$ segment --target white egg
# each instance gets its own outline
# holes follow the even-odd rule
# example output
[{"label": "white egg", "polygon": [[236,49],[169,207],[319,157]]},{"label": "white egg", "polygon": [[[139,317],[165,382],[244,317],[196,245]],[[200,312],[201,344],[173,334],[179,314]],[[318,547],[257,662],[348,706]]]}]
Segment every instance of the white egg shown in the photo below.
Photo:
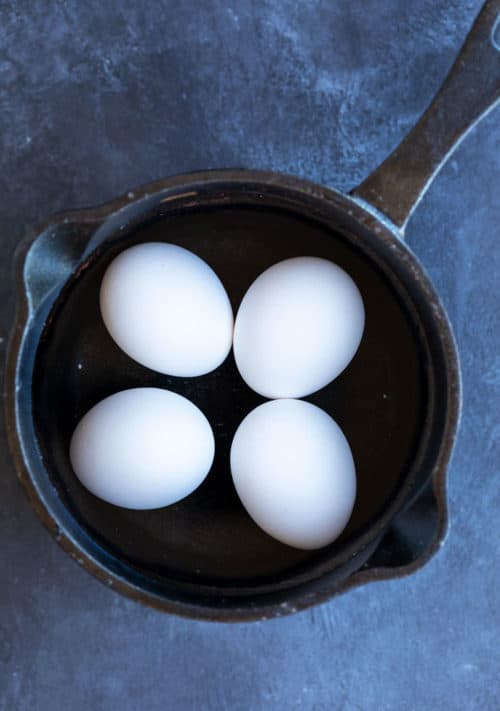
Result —
[{"label": "white egg", "polygon": [[288,545],[302,549],[314,549],[322,547],[334,541],[345,527],[351,515],[356,495],[356,478],[354,462],[349,445],[340,428],[330,416],[318,407],[300,400],[284,399],[265,403],[250,412],[240,425],[232,442],[230,458],[233,481],[238,494],[246,510],[256,523],[271,536]]},{"label": "white egg", "polygon": [[70,447],[70,459],[77,477],[85,487],[98,497],[110,503],[130,509],[149,509],[167,506],[187,496],[201,484],[210,470],[214,455],[214,437],[207,419],[195,405],[185,398],[172,392],[155,388],[137,388],[119,392],[99,402],[80,421],[73,434]]},{"label": "white egg", "polygon": [[220,280],[208,264],[191,252],[177,245],[153,242],[136,245],[119,254],[107,268],[100,290],[100,304],[103,320],[110,334],[122,350],[139,363],[163,374],[187,377],[197,376],[210,372],[223,362],[232,348],[233,314],[227,294]]},{"label": "white egg", "polygon": [[354,356],[361,340],[365,321],[362,297],[352,278],[341,268],[328,260],[312,257],[298,257],[279,262],[262,273],[253,283],[245,294],[236,317],[233,346],[236,363],[241,376],[250,387],[261,395],[271,398],[296,398],[306,396],[322,388],[341,373]]}]

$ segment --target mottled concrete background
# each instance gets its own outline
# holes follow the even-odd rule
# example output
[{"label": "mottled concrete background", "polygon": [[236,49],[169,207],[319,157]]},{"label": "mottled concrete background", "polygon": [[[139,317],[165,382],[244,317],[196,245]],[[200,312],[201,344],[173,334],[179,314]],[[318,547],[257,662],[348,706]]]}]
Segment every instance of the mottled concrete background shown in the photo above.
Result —
[{"label": "mottled concrete background", "polygon": [[[38,522],[13,474],[2,428],[0,447],[0,711],[81,710],[213,711],[324,710],[458,711],[499,709],[499,447],[500,330],[498,291],[500,276],[500,133],[498,108],[470,135],[439,176],[408,228],[408,239],[430,271],[449,309],[462,355],[465,396],[463,425],[450,476],[451,531],[444,549],[426,568],[407,580],[366,586],[307,613],[272,622],[232,626],[185,621],[144,609],[104,588],[67,558]],[[182,2],[0,1],[0,236],[2,250],[0,288],[0,349],[4,352],[13,310],[13,292],[8,278],[13,250],[28,226],[53,211],[101,202],[139,183],[173,173],[201,168],[236,166],[268,168],[295,173],[345,189],[355,186],[397,143],[425,107],[445,75],[481,3],[477,0],[309,0],[187,0]]]}]

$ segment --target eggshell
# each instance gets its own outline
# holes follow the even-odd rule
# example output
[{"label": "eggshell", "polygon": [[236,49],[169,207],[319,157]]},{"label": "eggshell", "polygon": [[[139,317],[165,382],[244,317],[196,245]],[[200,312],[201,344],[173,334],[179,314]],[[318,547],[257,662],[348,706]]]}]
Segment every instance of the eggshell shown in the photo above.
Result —
[{"label": "eggshell", "polygon": [[191,252],[174,244],[153,242],[139,244],[120,253],[107,268],[100,288],[100,307],[104,322],[111,336],[122,350],[139,363],[163,374],[185,377],[199,376],[215,369],[225,360],[231,348],[233,328],[233,314],[227,294],[220,280],[208,264]]},{"label": "eggshell", "polygon": [[269,398],[296,398],[306,396],[324,387],[344,370],[356,353],[362,337],[365,318],[362,297],[352,278],[342,268],[327,260],[314,257],[298,257],[279,262],[265,271],[254,281],[243,298],[236,317],[234,335],[234,355],[239,372],[247,384],[258,393]]},{"label": "eggshell", "polygon": [[185,398],[170,391],[154,388],[137,388],[119,392],[99,402],[79,422],[71,439],[70,457],[73,468],[80,482],[91,492],[107,502],[130,509],[151,509],[167,506],[187,496],[201,484],[210,470],[214,455],[214,437],[207,419],[195,405]]},{"label": "eggshell", "polygon": [[333,419],[321,409],[307,402],[293,399],[282,399],[267,402],[250,412],[237,429],[231,446],[230,459],[233,482],[243,505],[256,524],[277,540],[300,549],[316,549],[331,543],[340,535],[348,522],[353,509],[356,493],[356,476],[353,458],[347,439]]}]

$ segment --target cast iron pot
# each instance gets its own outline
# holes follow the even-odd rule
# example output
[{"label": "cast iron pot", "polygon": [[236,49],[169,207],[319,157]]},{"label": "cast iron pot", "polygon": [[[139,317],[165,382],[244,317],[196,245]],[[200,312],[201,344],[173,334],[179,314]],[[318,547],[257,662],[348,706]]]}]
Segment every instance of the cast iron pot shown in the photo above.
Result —
[{"label": "cast iron pot", "polygon": [[[254,171],[203,172],[167,179],[145,186],[99,208],[74,211],[51,217],[20,249],[17,274],[18,310],[9,350],[7,370],[7,421],[9,440],[18,475],[37,513],[62,547],[87,569],[111,587],[159,609],[199,618],[218,620],[266,619],[303,609],[363,582],[408,574],[429,559],[442,543],[446,532],[445,475],[457,429],[460,406],[460,376],[454,340],[445,311],[421,264],[402,240],[406,221],[441,164],[469,129],[492,106],[499,93],[498,43],[495,38],[499,1],[485,5],[440,93],[402,145],[350,197],[297,178]],[[263,399],[244,385],[231,356],[213,373],[189,380],[157,374],[130,360],[110,339],[99,316],[98,291],[103,272],[115,255],[130,245],[149,240],[173,241],[197,253],[214,268],[227,288],[235,310],[249,285],[265,268],[282,259],[303,254],[325,257],[345,267],[361,289],[366,308],[366,330],[356,358],[338,379],[309,398],[336,418],[350,441],[358,469],[358,496],[352,518],[341,538],[319,551],[299,551],[268,538],[248,517],[233,490],[228,461],[231,438],[244,416]],[[191,399],[208,416],[216,435],[216,457],[210,475],[195,493],[175,505],[155,511],[129,511],[96,499],[79,484],[71,469],[68,454],[70,436],[79,418],[95,403],[118,390],[139,386],[166,387]]]}]

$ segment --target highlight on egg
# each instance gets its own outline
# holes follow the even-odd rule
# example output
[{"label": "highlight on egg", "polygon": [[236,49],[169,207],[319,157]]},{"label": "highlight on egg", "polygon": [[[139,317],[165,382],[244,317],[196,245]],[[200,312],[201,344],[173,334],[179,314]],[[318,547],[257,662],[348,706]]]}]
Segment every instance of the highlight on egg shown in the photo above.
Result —
[{"label": "highlight on egg", "polygon": [[204,480],[212,465],[215,447],[212,429],[204,414],[189,400],[173,392],[156,388],[134,388],[113,394],[92,407],[79,422],[73,434],[70,445],[70,460],[76,476],[91,493],[109,503],[131,509],[152,509],[171,505],[193,492]]},{"label": "highlight on egg", "polygon": [[228,296],[222,282],[208,264],[195,254],[177,245],[160,242],[150,242],[136,245],[121,252],[107,267],[100,289],[100,309],[106,328],[119,347],[135,361],[160,373],[183,377],[201,376],[217,368],[226,358],[232,346],[233,314]]},{"label": "highlight on egg", "polygon": [[342,532],[350,519],[356,496],[356,477],[355,466],[349,443],[337,423],[325,412],[316,406],[304,401],[292,399],[280,399],[264,403],[249,413],[238,427],[231,444],[230,463],[233,482],[241,502],[255,523],[272,537],[288,545],[305,550],[317,549],[332,543]]},{"label": "highlight on egg", "polygon": [[359,290],[349,274],[333,262],[317,257],[298,257],[282,261],[270,267],[259,276],[248,289],[238,310],[235,322],[233,345],[236,364],[243,379],[253,390],[267,398],[297,398],[306,396],[324,387],[346,368],[356,353],[363,335],[365,316],[363,301]]}]

